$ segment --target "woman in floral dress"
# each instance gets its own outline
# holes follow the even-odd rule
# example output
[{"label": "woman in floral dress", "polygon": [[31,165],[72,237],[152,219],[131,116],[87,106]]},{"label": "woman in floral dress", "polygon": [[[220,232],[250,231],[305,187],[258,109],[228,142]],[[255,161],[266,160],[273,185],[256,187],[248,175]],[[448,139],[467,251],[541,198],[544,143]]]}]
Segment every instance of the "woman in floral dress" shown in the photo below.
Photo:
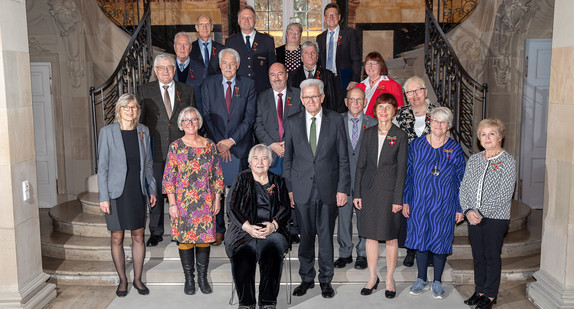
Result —
[{"label": "woman in floral dress", "polygon": [[171,231],[172,239],[178,242],[180,257],[185,277],[184,293],[190,295],[195,294],[194,267],[194,258],[196,261],[199,288],[205,295],[213,291],[207,281],[207,273],[210,251],[210,243],[215,242],[215,216],[220,210],[221,195],[223,191],[223,176],[215,145],[212,141],[197,134],[204,120],[196,109],[192,107],[187,107],[178,116],[178,127],[186,133],[183,137],[170,144],[163,180],[164,193],[168,195],[169,205],[169,213],[171,217]]}]

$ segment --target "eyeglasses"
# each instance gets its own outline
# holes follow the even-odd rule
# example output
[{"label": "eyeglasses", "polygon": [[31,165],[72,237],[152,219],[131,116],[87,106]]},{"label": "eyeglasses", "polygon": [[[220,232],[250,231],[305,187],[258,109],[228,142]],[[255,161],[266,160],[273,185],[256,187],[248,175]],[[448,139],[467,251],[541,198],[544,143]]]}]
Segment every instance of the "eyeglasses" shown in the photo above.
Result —
[{"label": "eyeglasses", "polygon": [[314,99],[319,98],[323,95],[318,95],[314,96],[302,96],[301,99],[305,101],[308,101]]},{"label": "eyeglasses", "polygon": [[197,118],[193,118],[191,119],[182,119],[182,124],[187,125],[189,123],[195,123],[199,121],[199,119]]},{"label": "eyeglasses", "polygon": [[155,66],[155,68],[159,71],[170,71],[174,69],[174,66]]},{"label": "eyeglasses", "polygon": [[421,92],[427,88],[420,88],[412,90],[408,91],[405,91],[406,95],[408,96],[412,96],[416,93],[417,95],[421,95],[419,94],[423,93]]},{"label": "eyeglasses", "polygon": [[368,61],[370,62],[366,62],[365,65],[366,66],[375,66],[379,64],[379,62],[375,61]]},{"label": "eyeglasses", "polygon": [[293,34],[297,35],[300,33],[297,31],[289,30],[288,29],[287,34]]},{"label": "eyeglasses", "polygon": [[347,100],[351,103],[361,103],[365,100],[362,98],[347,98]]},{"label": "eyeglasses", "polygon": [[331,13],[329,14],[325,14],[325,17],[332,18],[338,17],[339,14]]},{"label": "eyeglasses", "polygon": [[127,110],[134,112],[132,111],[136,111],[140,109],[136,106],[121,106],[121,109],[124,111],[129,111]]},{"label": "eyeglasses", "polygon": [[440,121],[433,119],[431,119],[431,123],[435,124],[436,125],[442,126],[446,126],[450,123],[447,121]]}]

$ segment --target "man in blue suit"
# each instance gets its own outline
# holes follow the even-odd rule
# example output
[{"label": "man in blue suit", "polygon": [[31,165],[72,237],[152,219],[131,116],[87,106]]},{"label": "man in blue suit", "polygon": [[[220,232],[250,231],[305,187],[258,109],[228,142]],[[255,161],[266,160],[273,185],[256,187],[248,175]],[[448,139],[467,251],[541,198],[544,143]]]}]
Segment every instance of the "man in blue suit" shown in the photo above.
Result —
[{"label": "man in blue suit", "polygon": [[206,15],[200,15],[196,21],[195,28],[199,35],[199,39],[193,42],[190,57],[195,61],[203,63],[207,69],[203,78],[207,77],[208,75],[219,74],[221,73],[218,56],[220,51],[224,49],[224,45],[212,40],[213,23],[210,17]]},{"label": "man in blue suit", "polygon": [[[240,64],[240,56],[235,50],[228,48],[220,51],[219,60],[222,74],[210,75],[204,82],[202,87],[203,113],[204,122],[208,138],[214,141],[220,156],[224,175],[225,186],[231,186],[237,174],[248,166],[247,159],[249,151],[253,145],[253,139],[252,130],[255,119],[256,97],[253,80],[247,77],[241,77],[236,74]],[[217,215],[216,226],[216,241],[213,245],[219,245],[223,239],[225,231],[223,211]]]},{"label": "man in blue suit", "polygon": [[319,237],[318,263],[320,268],[318,278],[321,289],[321,295],[325,298],[332,298],[335,293],[331,283],[334,273],[334,258],[333,235],[338,208],[346,205],[350,187],[350,176],[346,134],[342,116],[338,113],[321,107],[324,97],[323,82],[317,79],[307,79],[301,83],[301,101],[306,110],[288,117],[285,123],[285,135],[284,176],[291,201],[291,205],[295,211],[300,231],[300,242],[298,255],[300,263],[299,273],[302,280],[301,284],[293,290],[293,295],[298,296],[306,295],[307,290],[314,287],[315,269],[315,236]]},{"label": "man in blue suit", "polygon": [[257,94],[270,87],[268,75],[268,71],[271,65],[276,62],[275,46],[273,38],[267,34],[259,32],[254,29],[257,20],[254,9],[250,6],[245,6],[238,12],[238,22],[241,29],[241,32],[230,37],[226,40],[226,47],[232,48],[238,52],[242,60],[238,73],[241,76],[246,76],[252,78],[255,83],[255,90]]},{"label": "man in blue suit", "polygon": [[[192,59],[190,57],[192,37],[186,32],[178,32],[174,38],[174,50],[176,54],[176,66],[174,80],[188,85],[194,88],[195,98],[195,102],[201,103],[201,85],[203,81],[206,69],[203,64]],[[201,104],[198,104],[198,109],[201,114]]]}]

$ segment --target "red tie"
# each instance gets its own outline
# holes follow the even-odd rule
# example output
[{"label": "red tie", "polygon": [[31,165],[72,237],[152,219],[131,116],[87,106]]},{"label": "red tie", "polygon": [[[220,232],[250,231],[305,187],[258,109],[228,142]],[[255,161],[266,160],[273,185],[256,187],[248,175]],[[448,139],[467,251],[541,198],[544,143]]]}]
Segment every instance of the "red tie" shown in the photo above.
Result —
[{"label": "red tie", "polygon": [[279,93],[278,95],[277,106],[277,114],[279,130],[279,139],[280,143],[282,141],[283,133],[283,108],[282,93]]},{"label": "red tie", "polygon": [[228,87],[226,91],[226,95],[225,99],[227,111],[227,112],[229,116],[231,101],[231,94],[232,96],[231,89],[231,81],[227,81]]}]

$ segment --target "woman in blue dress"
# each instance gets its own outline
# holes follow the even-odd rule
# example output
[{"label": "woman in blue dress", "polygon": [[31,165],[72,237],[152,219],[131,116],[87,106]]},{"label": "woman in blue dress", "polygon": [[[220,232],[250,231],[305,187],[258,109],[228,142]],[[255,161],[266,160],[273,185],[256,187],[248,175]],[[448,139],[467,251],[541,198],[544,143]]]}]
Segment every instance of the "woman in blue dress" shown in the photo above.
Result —
[{"label": "woman in blue dress", "polygon": [[434,280],[432,284],[432,291],[433,297],[440,299],[445,295],[441,280],[447,256],[452,252],[452,246],[455,224],[463,220],[463,215],[459,200],[459,186],[463,178],[465,167],[464,154],[459,144],[446,135],[451,126],[453,117],[451,111],[444,107],[436,107],[431,112],[431,133],[416,139],[409,145],[406,182],[403,200],[403,215],[408,218],[406,247],[416,250],[416,260],[418,271],[417,279],[410,289],[410,294],[418,295],[428,288],[427,275],[429,253],[433,253],[434,273]]}]

